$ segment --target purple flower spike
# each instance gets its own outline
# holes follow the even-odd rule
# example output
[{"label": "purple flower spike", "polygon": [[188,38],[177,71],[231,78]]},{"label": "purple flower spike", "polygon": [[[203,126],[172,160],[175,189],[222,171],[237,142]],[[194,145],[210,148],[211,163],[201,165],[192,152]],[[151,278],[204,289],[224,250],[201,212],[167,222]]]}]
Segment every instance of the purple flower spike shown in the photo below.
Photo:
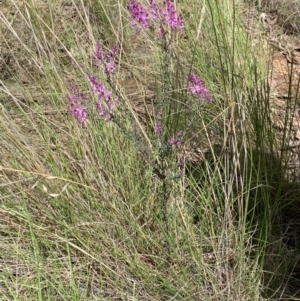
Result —
[{"label": "purple flower spike", "polygon": [[164,25],[168,24],[172,30],[183,29],[184,27],[184,20],[178,15],[173,2],[170,0],[163,0],[163,6],[159,7],[156,1],[153,0],[149,0],[149,7],[145,7],[140,4],[135,0],[130,0],[130,1],[127,7],[130,12],[132,20],[133,20],[132,25],[135,26],[140,25],[140,27],[137,27],[137,32],[139,33],[143,27],[145,29],[150,27],[153,20],[158,20],[159,25],[160,29],[160,33],[161,37],[165,37],[166,31]]},{"label": "purple flower spike", "polygon": [[201,80],[196,74],[192,73],[189,77],[189,90],[192,94],[196,94],[199,98],[205,100],[209,102],[212,102],[213,100],[208,89],[209,88],[206,88]]},{"label": "purple flower spike", "polygon": [[81,102],[76,108],[70,109],[70,113],[78,120],[80,124],[83,124],[88,118],[87,112],[87,108],[82,106],[81,107]]},{"label": "purple flower spike", "polygon": [[115,71],[116,69],[115,64],[115,60],[119,50],[118,44],[115,44],[111,50],[106,54],[104,54],[102,46],[99,41],[98,43],[97,41],[95,53],[95,57],[97,62],[97,66],[105,65],[105,73],[109,73]]},{"label": "purple flower spike", "polygon": [[69,113],[77,119],[80,124],[82,124],[88,119],[87,108],[87,107],[83,105],[83,100],[87,99],[87,95],[82,94],[84,93],[79,92],[79,88],[74,84],[71,84],[70,87],[74,94],[73,96],[68,95],[67,97],[69,101],[69,107],[70,105]]},{"label": "purple flower spike", "polygon": [[105,86],[104,84],[99,82],[94,76],[87,74],[86,73],[86,77],[89,81],[90,82],[93,93],[94,93],[98,95],[98,99],[101,99],[105,94]]},{"label": "purple flower spike", "polygon": [[104,57],[102,45],[101,46],[100,42],[97,42],[96,47],[96,48],[95,54],[96,60],[102,62]]},{"label": "purple flower spike", "polygon": [[[150,25],[150,18],[149,14],[148,9],[140,4],[136,1],[134,0],[130,0],[130,1],[127,6],[128,9],[131,15],[131,17],[133,20],[132,25],[135,26],[138,24],[139,24],[143,27],[141,28],[148,28]],[[139,32],[141,31],[140,27],[138,30],[137,28],[137,32]]]},{"label": "purple flower spike", "polygon": [[112,119],[113,115],[113,112],[115,108],[115,104],[116,104],[120,98],[116,97],[112,100],[112,91],[108,91],[103,83],[99,82],[94,76],[87,74],[86,73],[86,77],[89,81],[90,82],[93,93],[97,95],[98,100],[96,103],[96,108],[98,112],[99,116],[101,116],[106,122]]},{"label": "purple flower spike", "polygon": [[105,93],[103,93],[102,98],[103,96],[102,100],[98,96],[99,100],[96,104],[96,108],[98,112],[99,116],[101,116],[106,122],[110,121],[113,117],[113,112],[115,108],[115,104],[118,102],[119,98],[117,97],[116,97],[112,100],[111,95],[112,97],[112,91],[108,91]]},{"label": "purple flower spike", "polygon": [[184,27],[184,20],[178,15],[174,6],[174,3],[169,0],[165,0],[163,3],[165,7],[161,10],[161,12],[164,17],[166,23],[168,23],[173,30],[178,29],[183,29]]}]

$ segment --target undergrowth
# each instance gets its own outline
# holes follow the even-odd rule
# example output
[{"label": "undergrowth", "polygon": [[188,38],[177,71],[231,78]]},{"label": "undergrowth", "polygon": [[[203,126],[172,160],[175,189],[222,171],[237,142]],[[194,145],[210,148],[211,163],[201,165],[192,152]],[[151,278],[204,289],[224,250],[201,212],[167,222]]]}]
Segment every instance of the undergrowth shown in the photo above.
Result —
[{"label": "undergrowth", "polygon": [[[291,129],[287,118],[283,137],[278,137],[272,127],[269,89],[263,48],[252,49],[251,40],[241,24],[238,1],[191,1],[187,4],[164,1],[63,1],[49,2],[8,0],[3,4],[4,10],[0,12],[1,45],[10,59],[3,60],[6,73],[0,79],[1,116],[0,121],[1,173],[0,286],[1,300],[280,300],[294,294],[298,281],[292,277],[299,253],[297,247],[290,248],[283,238],[281,225],[286,222],[282,213],[298,196],[297,182],[287,180],[288,153],[282,150]],[[292,114],[297,94],[286,104]]]}]

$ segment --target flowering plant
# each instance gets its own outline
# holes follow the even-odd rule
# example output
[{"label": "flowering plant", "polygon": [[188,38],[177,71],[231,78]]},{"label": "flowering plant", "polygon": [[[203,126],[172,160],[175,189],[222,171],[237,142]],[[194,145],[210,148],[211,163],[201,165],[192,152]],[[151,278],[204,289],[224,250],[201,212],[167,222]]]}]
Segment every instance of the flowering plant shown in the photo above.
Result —
[{"label": "flowering plant", "polygon": [[137,34],[143,29],[149,28],[154,25],[158,23],[160,28],[161,37],[165,37],[166,31],[166,26],[169,25],[172,30],[184,29],[184,21],[178,14],[175,8],[174,3],[169,0],[164,0],[162,6],[159,6],[155,0],[149,0],[149,6],[144,6],[139,3],[135,0],[130,0],[130,1],[127,7],[131,15],[132,21],[133,26],[137,27]]},{"label": "flowering plant", "polygon": [[[113,120],[122,128],[122,123],[120,123],[114,118],[114,114],[119,98],[118,96],[113,97],[113,91],[120,95],[117,88],[114,86],[110,76],[116,69],[116,58],[119,52],[119,45],[115,44],[110,50],[104,52],[103,45],[99,42],[97,42],[94,54],[97,66],[104,68],[104,72],[107,76],[107,82],[112,90],[108,89],[104,83],[99,81],[93,74],[85,73],[85,76],[89,83],[92,91],[88,94],[81,93],[78,87],[74,84],[69,87],[74,94],[68,96],[69,104],[70,108],[69,111],[78,121],[81,124],[85,123],[88,118],[88,105],[87,101],[93,95],[97,99],[94,105],[99,116],[106,122]],[[132,25],[136,28],[136,32],[140,32],[143,29],[154,29],[156,25],[160,30],[160,37],[165,45],[169,45],[173,40],[167,40],[166,34],[168,30],[173,31],[184,29],[184,21],[178,14],[174,4],[171,0],[164,0],[160,6],[155,0],[148,0],[148,6],[144,6],[136,0],[130,0],[127,6],[132,20]],[[154,143],[158,151],[158,156],[160,164],[157,168],[161,173],[165,173],[164,169],[166,165],[163,163],[170,154],[176,152],[178,159],[177,166],[182,170],[185,161],[183,156],[179,154],[184,132],[180,131],[175,135],[166,137],[165,133],[177,131],[173,125],[176,123],[166,121],[169,129],[163,129],[161,122],[156,122],[154,129],[156,142]],[[198,75],[191,73],[188,77],[188,87],[187,91],[201,99],[210,102],[214,101],[211,94]],[[172,86],[170,78],[172,72],[170,67],[174,56],[170,51],[168,47],[162,47],[162,57],[164,73],[163,86],[163,90],[168,92],[177,90]],[[176,117],[180,118],[180,111],[173,103],[169,93],[165,95],[166,103],[173,111],[168,110],[170,116],[175,119]]]},{"label": "flowering plant", "polygon": [[209,91],[207,87],[205,87],[203,83],[199,77],[196,74],[192,73],[191,73],[189,77],[189,91],[193,94],[197,95],[200,99],[207,100],[208,102],[212,102],[213,100],[212,96],[211,96]]}]

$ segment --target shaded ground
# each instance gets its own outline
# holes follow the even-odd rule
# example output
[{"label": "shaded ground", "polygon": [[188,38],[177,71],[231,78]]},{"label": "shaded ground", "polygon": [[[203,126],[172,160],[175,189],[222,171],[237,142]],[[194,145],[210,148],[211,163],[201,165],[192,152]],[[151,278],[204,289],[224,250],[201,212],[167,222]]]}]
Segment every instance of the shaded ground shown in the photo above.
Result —
[{"label": "shaded ground", "polygon": [[[261,9],[250,4],[245,5],[243,13],[243,22],[251,37],[254,44],[262,38],[265,49],[266,62],[269,64],[268,80],[270,89],[272,117],[274,129],[280,135],[286,124],[291,124],[291,131],[286,139],[285,148],[291,150],[292,157],[291,165],[295,166],[299,157],[298,150],[300,135],[300,120],[298,104],[299,92],[298,94],[300,69],[300,38],[298,34],[300,31],[300,25],[294,22],[294,16],[300,18],[299,3],[294,1],[290,6],[286,5],[278,5],[280,1],[263,1]],[[295,5],[297,9],[291,10]]]},{"label": "shaded ground", "polygon": [[[288,168],[287,177],[292,186],[285,191],[282,196],[282,202],[291,203],[278,218],[278,223],[273,230],[275,234],[274,238],[277,242],[270,248],[266,261],[266,270],[272,270],[274,274],[278,273],[284,275],[290,274],[289,278],[277,279],[275,275],[270,282],[277,283],[276,290],[280,288],[288,295],[300,298],[299,279],[300,263],[299,259],[300,247],[299,239],[300,227],[300,210],[299,193],[300,165],[300,116],[299,91],[300,69],[300,1],[272,1],[266,0],[261,2],[262,7],[255,6],[250,2],[244,6],[243,21],[251,37],[254,44],[261,38],[265,49],[266,61],[269,65],[268,78],[270,93],[270,105],[272,113],[273,130],[275,131],[279,141],[286,140],[282,149],[278,148],[278,154],[288,157]],[[282,257],[281,261],[276,261],[275,256]]]}]

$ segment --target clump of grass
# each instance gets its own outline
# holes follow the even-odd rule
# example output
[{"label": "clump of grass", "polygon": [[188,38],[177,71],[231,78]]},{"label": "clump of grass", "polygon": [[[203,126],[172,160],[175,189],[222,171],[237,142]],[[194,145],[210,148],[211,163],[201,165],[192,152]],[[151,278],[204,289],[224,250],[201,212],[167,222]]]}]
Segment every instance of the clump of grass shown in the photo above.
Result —
[{"label": "clump of grass", "polygon": [[[6,99],[1,106],[1,197],[0,214],[3,218],[0,243],[3,272],[0,277],[0,290],[8,300],[113,300],[261,300],[266,283],[271,288],[278,279],[275,275],[263,284],[263,269],[267,267],[271,228],[278,217],[285,172],[284,158],[276,155],[276,141],[271,126],[268,88],[264,83],[258,60],[254,55],[245,56],[249,42],[231,1],[202,3],[191,1],[190,6],[175,4],[170,1],[120,2],[109,1],[89,2],[88,6],[71,2],[67,5],[62,2],[46,7],[48,14],[43,14],[36,2],[26,1],[22,5],[12,0],[7,7],[18,7],[16,14],[20,23],[14,24],[7,13],[0,15],[4,30],[0,31],[9,45],[20,45],[21,53],[27,54],[30,67],[1,85],[1,99]],[[16,69],[22,66],[15,47],[12,51]],[[32,40],[26,40],[18,30],[22,23]],[[146,83],[152,88],[152,98],[143,97]],[[74,20],[62,15],[61,6],[74,14]],[[134,89],[140,96],[136,104],[128,91]],[[28,73],[33,84],[21,82]],[[196,10],[202,11],[200,20],[194,19]],[[142,50],[138,59],[133,49]],[[192,160],[193,155],[201,155],[202,159]],[[108,30],[99,31],[99,23]]]}]

